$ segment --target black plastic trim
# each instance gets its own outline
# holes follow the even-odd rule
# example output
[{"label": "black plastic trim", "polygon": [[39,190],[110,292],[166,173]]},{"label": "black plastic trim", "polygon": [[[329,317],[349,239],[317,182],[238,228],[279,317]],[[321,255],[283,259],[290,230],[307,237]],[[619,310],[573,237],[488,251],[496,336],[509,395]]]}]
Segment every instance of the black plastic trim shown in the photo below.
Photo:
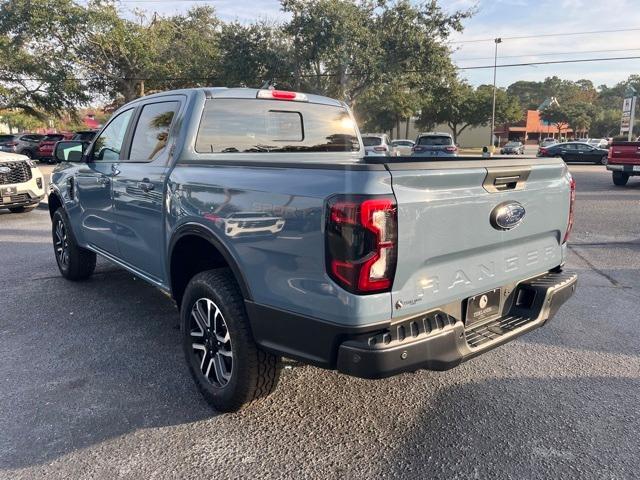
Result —
[{"label": "black plastic trim", "polygon": [[215,233],[205,226],[197,223],[190,222],[182,225],[174,231],[170,240],[166,261],[169,284],[171,284],[171,259],[175,245],[180,238],[189,235],[193,235],[198,236],[206,240],[219,251],[231,269],[239,285],[244,298],[250,300],[253,298],[246,279],[238,265],[235,259],[224,245],[218,238]]}]

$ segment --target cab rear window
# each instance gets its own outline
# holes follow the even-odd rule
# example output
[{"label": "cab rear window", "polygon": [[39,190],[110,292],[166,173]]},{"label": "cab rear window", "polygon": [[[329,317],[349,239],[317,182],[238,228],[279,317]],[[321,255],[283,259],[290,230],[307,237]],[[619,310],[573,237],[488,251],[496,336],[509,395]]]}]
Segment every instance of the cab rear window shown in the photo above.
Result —
[{"label": "cab rear window", "polygon": [[195,150],[200,153],[306,152],[354,152],[360,149],[354,124],[345,108],[328,105],[306,103],[251,99],[209,99],[205,105],[196,141]]}]

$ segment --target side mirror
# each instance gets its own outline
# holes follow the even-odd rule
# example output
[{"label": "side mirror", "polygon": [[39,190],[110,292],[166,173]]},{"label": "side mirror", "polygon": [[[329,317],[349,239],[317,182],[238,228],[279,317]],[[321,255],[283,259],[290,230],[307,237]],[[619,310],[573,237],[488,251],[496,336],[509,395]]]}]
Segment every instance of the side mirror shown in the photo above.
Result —
[{"label": "side mirror", "polygon": [[78,162],[82,161],[83,153],[87,145],[87,142],[77,141],[61,141],[56,143],[54,153],[55,159],[59,162]]}]

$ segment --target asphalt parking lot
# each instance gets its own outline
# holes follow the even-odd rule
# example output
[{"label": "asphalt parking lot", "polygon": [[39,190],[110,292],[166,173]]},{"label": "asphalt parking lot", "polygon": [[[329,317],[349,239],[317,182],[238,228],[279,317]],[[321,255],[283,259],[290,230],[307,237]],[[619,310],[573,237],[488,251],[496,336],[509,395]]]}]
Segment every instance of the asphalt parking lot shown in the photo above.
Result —
[{"label": "asphalt parking lot", "polygon": [[40,208],[25,214],[0,213],[0,478],[389,478],[581,478],[608,479],[637,478],[640,470],[640,246],[640,179],[631,179],[627,188],[614,187],[603,166],[571,165],[578,186],[576,219],[568,267],[580,273],[578,291],[549,325],[447,372],[419,372],[371,382],[300,365],[285,369],[276,393],[266,400],[237,414],[219,415],[208,408],[191,380],[181,352],[176,310],[163,294],[103,260],[90,281],[74,284],[60,278],[52,252],[48,211]]}]

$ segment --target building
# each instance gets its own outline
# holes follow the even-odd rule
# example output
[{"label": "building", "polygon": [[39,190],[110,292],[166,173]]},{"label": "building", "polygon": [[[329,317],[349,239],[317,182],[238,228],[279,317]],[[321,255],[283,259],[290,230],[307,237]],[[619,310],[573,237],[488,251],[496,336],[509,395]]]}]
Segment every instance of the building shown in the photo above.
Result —
[{"label": "building", "polygon": [[[558,127],[545,121],[540,116],[540,112],[551,105],[559,105],[555,97],[547,99],[535,110],[527,110],[525,117],[522,121],[514,124],[508,124],[497,126],[494,131],[500,146],[508,141],[520,141],[526,144],[538,144],[544,137],[558,137]],[[573,130],[566,125],[560,130],[560,136],[565,138],[571,136]]]}]

